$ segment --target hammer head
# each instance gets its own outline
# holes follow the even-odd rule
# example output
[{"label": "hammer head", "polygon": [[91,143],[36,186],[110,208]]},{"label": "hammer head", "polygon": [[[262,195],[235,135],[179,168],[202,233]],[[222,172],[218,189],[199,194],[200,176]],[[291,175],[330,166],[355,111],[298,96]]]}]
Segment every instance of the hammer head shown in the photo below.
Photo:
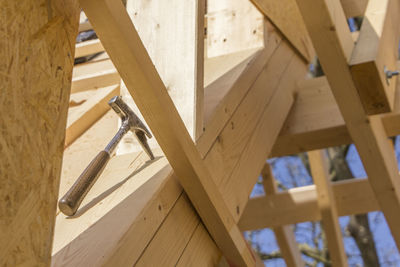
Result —
[{"label": "hammer head", "polygon": [[147,138],[153,138],[150,132],[144,124],[128,105],[124,102],[120,96],[114,96],[108,103],[112,108],[120,117],[123,123],[127,123],[131,131],[135,134],[144,150],[149,155],[151,159],[155,159],[149,147],[147,142]]},{"label": "hammer head", "polygon": [[120,96],[114,96],[108,103],[112,108],[120,117],[123,122],[127,121],[131,131],[135,133],[139,131],[143,132],[148,138],[152,138],[152,136],[150,132],[147,128],[143,123],[132,110],[122,99]]}]

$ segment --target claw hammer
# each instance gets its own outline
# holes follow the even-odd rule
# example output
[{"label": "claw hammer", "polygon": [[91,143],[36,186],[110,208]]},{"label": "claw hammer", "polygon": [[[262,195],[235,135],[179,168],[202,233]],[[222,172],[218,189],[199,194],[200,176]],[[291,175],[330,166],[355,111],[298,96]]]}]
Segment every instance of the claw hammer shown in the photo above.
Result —
[{"label": "claw hammer", "polygon": [[144,124],[122,99],[120,96],[115,96],[108,103],[112,108],[121,118],[122,124],[117,133],[109,143],[90,163],[69,190],[59,201],[59,205],[60,211],[66,215],[71,216],[75,214],[82,201],[98,178],[101,174],[109,160],[116,147],[125,134],[130,130],[134,133],[143,149],[152,160],[155,158],[147,142],[147,137],[152,139],[152,135]]}]

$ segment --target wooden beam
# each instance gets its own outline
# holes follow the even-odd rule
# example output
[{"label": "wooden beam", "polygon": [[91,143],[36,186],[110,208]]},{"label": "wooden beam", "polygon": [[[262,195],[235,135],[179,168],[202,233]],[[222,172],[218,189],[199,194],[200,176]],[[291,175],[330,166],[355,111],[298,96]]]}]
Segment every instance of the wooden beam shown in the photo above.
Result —
[{"label": "wooden beam", "polygon": [[221,257],[221,255],[215,244],[210,237],[207,231],[201,222],[199,223],[191,239],[187,245],[181,256],[176,264],[177,267],[196,266],[218,266],[218,262]]},{"label": "wooden beam", "polygon": [[[182,193],[171,211],[166,218],[161,228],[157,231],[148,247],[140,257],[137,262],[133,263],[133,266],[153,266],[157,265],[162,266],[173,266],[177,263],[185,248],[194,233],[200,222],[195,211],[191,206],[186,194]],[[175,238],[177,234],[181,238]]]},{"label": "wooden beam", "polygon": [[[281,44],[236,110],[221,131],[204,159],[206,164],[215,176],[215,181],[220,189],[225,200],[234,216],[238,220],[247,202],[250,193],[259,175],[257,169],[261,169],[266,158],[283,124],[285,118],[293,102],[292,91],[295,87],[296,81],[305,75],[306,67],[301,59],[295,55],[286,42]],[[244,171],[249,179],[242,179]],[[280,110],[279,114],[275,114],[272,110]]]},{"label": "wooden beam", "polygon": [[325,158],[324,150],[315,150],[308,153],[308,157],[310,165],[312,177],[316,186],[318,207],[320,211],[322,219],[322,225],[327,241],[330,258],[333,266],[348,266],[347,259],[342,238],[334,196],[329,178],[329,167]]},{"label": "wooden beam", "polygon": [[352,141],[349,135],[342,116],[331,91],[326,77],[320,77],[299,82],[297,86],[295,102],[282,129],[271,153],[270,157],[281,156],[337,145],[345,144],[346,142],[351,143]]},{"label": "wooden beam", "polygon": [[2,1],[2,10],[7,10],[0,18],[0,31],[7,34],[2,37],[2,49],[0,49],[1,88],[0,122],[2,129],[0,136],[1,157],[0,166],[1,179],[0,184],[1,211],[0,228],[1,235],[0,244],[0,266],[50,266],[50,261],[56,212],[56,204],[61,171],[62,156],[74,54],[75,38],[78,30],[79,8],[77,1],[54,0],[45,5],[43,1],[26,1],[20,2]]},{"label": "wooden beam", "polygon": [[341,3],[345,14],[347,18],[357,17],[361,16],[364,16],[367,5],[369,0],[340,0]]},{"label": "wooden beam", "polygon": [[379,117],[368,116],[365,112],[348,65],[349,60],[353,47],[350,33],[348,29],[344,14],[338,2],[325,0],[317,2],[310,0],[297,0],[299,6],[323,68],[349,132],[356,146],[376,196],[398,247],[400,247],[400,178],[394,151],[387,141],[384,127]]},{"label": "wooden beam", "polygon": [[214,57],[237,52],[254,48],[260,48],[264,46],[264,27],[263,16],[249,0],[220,0],[216,1],[207,1],[207,40],[206,57]]},{"label": "wooden beam", "polygon": [[[238,159],[237,164],[233,167],[229,178],[221,179],[218,183],[232,210],[236,211],[234,218],[239,219],[247,203],[250,194],[259,176],[259,172],[268,156],[283,125],[285,119],[293,104],[293,97],[292,93],[297,81],[303,78],[306,72],[307,68],[302,59],[295,54],[282,76],[286,78],[281,79],[275,93],[268,104],[262,112],[255,128],[250,132],[251,136],[248,140],[243,150],[239,154],[233,153],[231,160],[236,156]],[[265,90],[265,84],[270,84],[267,86],[273,86],[273,82],[266,76],[257,81],[257,87],[264,83],[263,89]],[[234,121],[233,126],[238,125],[246,126],[246,124],[239,121]],[[219,145],[223,145],[224,139],[220,139]],[[237,143],[242,140],[238,134]],[[278,109],[280,113],[275,113]],[[232,124],[228,124],[230,126],[232,129]],[[243,112],[242,116],[247,113]]]},{"label": "wooden beam", "polygon": [[[293,224],[309,221],[320,221],[322,217],[317,202],[317,193],[315,185],[310,185],[291,189],[274,195],[259,197],[250,199],[242,216],[239,222],[239,225],[242,231],[261,229],[265,228],[278,227],[282,225]],[[342,181],[332,183],[332,189],[335,200],[338,216],[346,216],[354,214],[363,214],[374,211],[380,210],[380,208],[368,179],[353,179],[351,180]]]},{"label": "wooden beam", "polygon": [[[268,39],[266,44],[266,48],[256,54],[247,65],[230,87],[229,90],[215,108],[215,110],[206,122],[204,132],[197,142],[197,146],[202,157],[204,158],[206,154],[210,149],[215,140],[234,113],[244,97],[253,85],[257,78],[279,46],[282,38],[277,34],[273,32],[273,28],[269,27]],[[209,90],[217,90],[213,86],[217,86],[221,83],[227,83],[226,78],[232,78],[228,75],[223,77],[222,77],[206,88],[206,93],[210,95]],[[208,111],[209,107],[205,109]],[[233,81],[229,81],[230,84]]]},{"label": "wooden beam", "polygon": [[77,44],[75,50],[75,58],[86,56],[98,53],[104,51],[104,48],[101,43],[99,39],[93,39],[95,40],[91,40],[83,42]]},{"label": "wooden beam", "polygon": [[[273,228],[274,233],[282,255],[285,262],[287,266],[294,266],[292,267],[301,266],[306,266],[302,258],[296,242],[294,234],[293,229],[290,225],[283,225],[278,227]],[[276,195],[278,192],[277,183],[276,185],[275,177],[273,176],[271,168],[266,162],[261,172],[261,175],[263,179],[263,187],[266,195]]]},{"label": "wooden beam", "polygon": [[67,125],[65,141],[65,147],[69,146],[72,143],[110,109],[110,106],[106,103],[114,96],[119,95],[119,85],[115,85],[100,89],[93,95],[82,104],[79,106],[70,108],[67,121]]},{"label": "wooden beam", "polygon": [[365,110],[368,115],[378,114],[391,111],[393,107],[396,79],[387,80],[384,70],[396,70],[396,65],[398,58],[398,54],[400,22],[400,3],[396,0],[370,0],[365,14],[357,43],[355,47],[350,61],[352,76]]},{"label": "wooden beam", "polygon": [[93,28],[90,22],[88,20],[79,24],[79,30],[78,28],[79,32],[81,32],[90,30],[94,29]]},{"label": "wooden beam", "polygon": [[315,56],[315,52],[306,28],[295,0],[283,0],[279,1],[271,0],[251,0],[254,5],[275,25],[296,49],[299,53],[307,62],[311,62]]},{"label": "wooden beam", "polygon": [[[278,138],[270,155],[270,157],[284,156],[317,149],[353,143],[346,126],[343,118],[337,105],[326,77],[320,77],[313,79],[305,80],[298,83],[297,95],[292,109]],[[382,120],[387,136],[392,137],[400,134],[400,112],[399,108],[400,96],[400,83],[397,81],[394,111],[381,115]]]},{"label": "wooden beam", "polygon": [[[204,105],[203,101],[204,93],[203,79],[204,49],[204,16],[205,0],[191,1],[175,0],[166,2],[161,0],[150,1],[144,0],[126,0],[126,9],[138,33],[140,38],[150,57],[177,109],[180,116],[193,140],[196,140],[203,131],[203,109]],[[129,95],[128,90],[122,86],[122,94]],[[132,105],[135,111],[136,107],[132,100]]]},{"label": "wooden beam", "polygon": [[82,0],[81,4],[93,25],[114,64],[119,71],[128,89],[151,129],[153,133],[175,171],[181,183],[213,238],[219,247],[229,259],[239,265],[246,265],[253,266],[255,261],[242,235],[229,212],[221,195],[212,179],[211,175],[201,158],[168,94],[166,89],[138,35],[122,3],[108,0],[99,1],[89,0]]},{"label": "wooden beam", "polygon": [[120,83],[120,77],[118,72],[114,68],[106,70],[72,78],[71,93],[75,93],[93,89],[102,88],[108,86],[114,85]]}]

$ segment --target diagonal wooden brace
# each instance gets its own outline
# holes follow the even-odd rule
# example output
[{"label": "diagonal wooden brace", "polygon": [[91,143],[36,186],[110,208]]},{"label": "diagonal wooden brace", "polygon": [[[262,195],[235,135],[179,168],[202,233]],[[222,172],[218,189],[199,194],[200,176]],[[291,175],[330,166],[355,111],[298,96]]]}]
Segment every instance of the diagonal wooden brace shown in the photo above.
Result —
[{"label": "diagonal wooden brace", "polygon": [[214,240],[226,257],[239,266],[255,266],[255,259],[226,205],[212,178],[211,174],[203,162],[169,95],[125,9],[122,2],[110,0],[82,0],[80,3],[104,46],[132,96],[177,175],[181,183]]}]

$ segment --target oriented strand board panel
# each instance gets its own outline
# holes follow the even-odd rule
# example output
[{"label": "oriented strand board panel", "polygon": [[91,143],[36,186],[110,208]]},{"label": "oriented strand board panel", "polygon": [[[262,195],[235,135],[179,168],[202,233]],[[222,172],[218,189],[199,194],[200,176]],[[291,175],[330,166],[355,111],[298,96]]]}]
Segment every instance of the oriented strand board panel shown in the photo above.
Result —
[{"label": "oriented strand board panel", "polygon": [[263,34],[264,28],[263,23],[264,17],[249,0],[208,0],[207,5],[207,57],[214,57],[259,47],[264,46],[264,38]]},{"label": "oriented strand board panel", "polygon": [[2,200],[0,206],[0,266],[48,266],[50,262],[53,232],[55,220],[57,199],[69,96],[74,58],[75,38],[78,30],[79,14],[78,1],[45,0],[32,1],[28,0],[14,1],[1,0],[0,27],[0,82],[1,86],[0,115],[0,150],[1,154],[0,167],[0,196]]}]

